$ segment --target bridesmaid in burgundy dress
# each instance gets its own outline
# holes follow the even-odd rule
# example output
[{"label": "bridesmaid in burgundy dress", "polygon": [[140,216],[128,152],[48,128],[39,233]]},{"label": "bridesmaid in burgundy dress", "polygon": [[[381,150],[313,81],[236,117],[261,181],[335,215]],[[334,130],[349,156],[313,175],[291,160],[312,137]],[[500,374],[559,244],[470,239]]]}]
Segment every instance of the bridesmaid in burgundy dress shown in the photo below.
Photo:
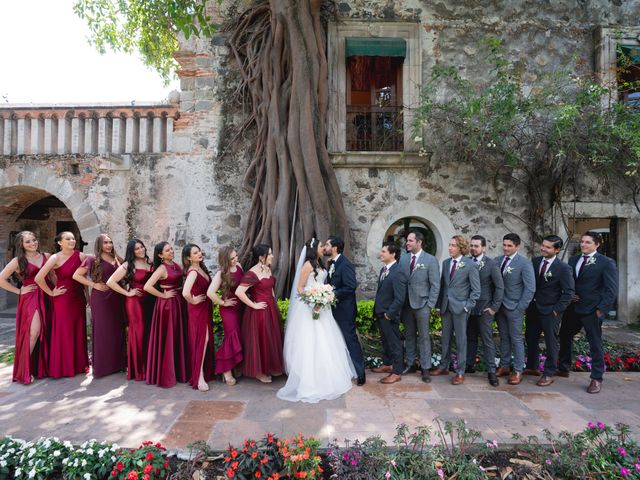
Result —
[{"label": "bridesmaid in burgundy dress", "polygon": [[[33,382],[34,377],[47,377],[48,357],[47,333],[48,317],[48,300],[42,291],[34,282],[34,278],[47,260],[48,255],[39,251],[37,239],[33,233],[28,231],[22,231],[17,234],[15,241],[15,249],[16,257],[12,259],[0,273],[0,287],[19,296],[18,306],[16,313],[16,339],[13,372],[13,380],[27,385]],[[14,273],[21,284],[21,288],[12,285],[9,280]]]},{"label": "bridesmaid in burgundy dress", "polygon": [[96,239],[94,245],[94,257],[89,256],[74,273],[73,279],[91,289],[89,300],[91,311],[92,337],[92,372],[95,379],[125,370],[126,365],[125,350],[125,326],[123,298],[106,285],[106,281],[116,270],[123,261],[117,254],[110,236],[101,233]]},{"label": "bridesmaid in burgundy dress", "polygon": [[[214,304],[219,305],[224,334],[222,344],[215,354],[215,374],[222,374],[224,382],[228,385],[236,385],[236,380],[233,375],[233,369],[241,363],[243,359],[242,347],[240,333],[240,322],[243,306],[238,300],[234,292],[241,280],[244,273],[239,263],[236,251],[232,246],[226,246],[219,251],[219,271],[215,274],[206,295],[212,300]],[[222,299],[217,295],[219,289],[222,293]]]},{"label": "bridesmaid in burgundy dress", "polygon": [[202,391],[210,390],[207,382],[212,381],[214,366],[214,355],[215,349],[213,331],[212,305],[206,295],[207,290],[211,281],[210,275],[206,267],[202,262],[203,254],[200,248],[193,244],[187,244],[182,251],[182,261],[186,274],[182,295],[188,303],[189,343],[191,378],[189,383],[195,389]]},{"label": "bridesmaid in burgundy dress", "polygon": [[[75,236],[70,232],[60,232],[54,240],[61,250],[51,256],[35,277],[35,281],[46,294],[52,297],[52,309],[48,375],[54,378],[69,377],[88,372],[87,336],[86,327],[86,300],[84,287],[72,278],[73,274],[85,259],[86,255],[74,249],[76,244]],[[46,277],[53,270],[55,271],[56,285],[53,290],[47,285]]]},{"label": "bridesmaid in burgundy dress", "polygon": [[[128,330],[127,354],[128,361],[127,380],[143,381],[146,377],[146,365],[148,349],[148,337],[155,300],[153,296],[144,291],[144,285],[151,275],[152,271],[146,248],[142,241],[138,239],[133,239],[128,242],[125,255],[125,261],[108,279],[107,286],[125,297],[125,311],[128,322]],[[128,289],[123,288],[120,283],[121,281]]]},{"label": "bridesmaid in burgundy dress", "polygon": [[[188,381],[190,374],[188,350],[187,314],[185,301],[180,294],[183,284],[182,270],[179,265],[173,262],[174,250],[168,242],[160,242],[154,248],[153,262],[154,272],[144,286],[144,290],[157,298],[154,308],[150,332],[147,362],[146,382],[165,388],[173,387],[177,381],[184,383]],[[161,290],[155,288],[158,283]]]},{"label": "bridesmaid in burgundy dress", "polygon": [[[273,290],[275,283],[275,279],[271,274],[271,266],[273,255],[270,246],[263,244],[259,244],[253,248],[252,253],[255,265],[242,277],[240,284],[236,290],[237,297],[250,308],[245,309],[243,316],[241,329],[244,355],[243,374],[255,378],[264,383],[272,382],[271,376],[281,375],[284,370],[282,349],[283,345],[282,324]],[[247,295],[250,290],[251,298]]]}]

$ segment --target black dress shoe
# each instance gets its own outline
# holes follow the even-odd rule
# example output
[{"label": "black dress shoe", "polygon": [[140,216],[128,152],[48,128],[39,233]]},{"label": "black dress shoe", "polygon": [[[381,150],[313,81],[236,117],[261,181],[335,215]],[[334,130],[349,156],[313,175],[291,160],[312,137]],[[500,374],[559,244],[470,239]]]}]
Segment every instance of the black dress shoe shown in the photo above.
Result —
[{"label": "black dress shoe", "polygon": [[403,370],[402,375],[410,374],[418,372],[417,371],[417,369],[415,365],[410,365],[412,366],[408,366]]},{"label": "black dress shoe", "polygon": [[431,383],[431,375],[428,369],[423,369],[421,374],[421,378],[424,383]]},{"label": "black dress shoe", "polygon": [[357,386],[361,386],[365,384],[366,382],[366,378],[364,374],[362,375],[357,377],[357,381],[356,384]]},{"label": "black dress shoe", "polygon": [[494,387],[500,386],[499,385],[499,380],[495,373],[491,372],[492,373],[488,373],[488,380],[490,385]]},{"label": "black dress shoe", "polygon": [[472,366],[467,366],[465,369],[465,373],[467,374],[471,374],[476,373],[476,371],[474,367]]}]

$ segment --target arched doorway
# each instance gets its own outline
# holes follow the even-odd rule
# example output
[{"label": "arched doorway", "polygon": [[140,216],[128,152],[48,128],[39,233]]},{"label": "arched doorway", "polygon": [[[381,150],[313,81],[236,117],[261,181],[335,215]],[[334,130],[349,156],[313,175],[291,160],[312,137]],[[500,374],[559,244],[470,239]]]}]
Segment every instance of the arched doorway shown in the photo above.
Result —
[{"label": "arched doorway", "polygon": [[407,236],[411,231],[420,231],[424,236],[425,240],[423,244],[423,250],[433,255],[437,253],[437,244],[435,235],[432,229],[426,222],[419,218],[413,217],[404,217],[394,222],[386,231],[384,237],[384,241],[389,242],[394,242],[404,250]]},{"label": "arched doorway", "polygon": [[[79,240],[76,247],[82,251],[86,243],[70,209],[59,198],[44,190],[27,186],[15,186],[0,189],[0,248],[3,253],[2,258],[2,267],[14,256],[14,240],[17,233],[23,230],[33,231],[39,239],[41,250],[49,253],[54,251],[54,238],[58,232],[67,230],[73,232]],[[0,311],[16,304],[17,300],[14,295],[1,290],[0,295]]]}]

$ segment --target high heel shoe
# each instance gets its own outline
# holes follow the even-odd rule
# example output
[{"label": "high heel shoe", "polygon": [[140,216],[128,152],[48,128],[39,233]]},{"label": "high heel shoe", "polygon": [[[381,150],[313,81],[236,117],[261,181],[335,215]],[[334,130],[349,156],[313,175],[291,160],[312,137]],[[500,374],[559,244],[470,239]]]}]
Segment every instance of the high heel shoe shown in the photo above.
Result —
[{"label": "high heel shoe", "polygon": [[236,385],[237,381],[236,378],[234,378],[231,374],[228,378],[226,375],[223,375],[222,378],[223,383],[224,383],[227,385],[232,386]]},{"label": "high heel shoe", "polygon": [[209,385],[205,383],[206,384],[198,384],[198,385],[197,389],[202,392],[210,391],[209,390]]},{"label": "high heel shoe", "polygon": [[256,377],[260,382],[265,383],[270,383],[272,382],[272,378],[270,376],[266,375],[262,375],[257,377]]}]

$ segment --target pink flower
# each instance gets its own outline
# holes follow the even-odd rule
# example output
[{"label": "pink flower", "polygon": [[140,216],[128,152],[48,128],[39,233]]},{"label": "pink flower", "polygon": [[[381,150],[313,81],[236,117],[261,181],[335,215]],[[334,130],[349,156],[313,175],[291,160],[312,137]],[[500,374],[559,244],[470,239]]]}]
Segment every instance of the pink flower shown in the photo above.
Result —
[{"label": "pink flower", "polygon": [[391,475],[389,471],[387,471],[384,476],[385,476],[386,479],[389,479]]},{"label": "pink flower", "polygon": [[547,465],[551,465],[552,463],[550,459],[546,459],[545,462]]},{"label": "pink flower", "polygon": [[444,478],[444,473],[442,469],[438,469],[437,473],[440,478]]},{"label": "pink flower", "polygon": [[640,471],[640,463],[636,463],[635,465],[635,469],[638,471]]},{"label": "pink flower", "polygon": [[624,467],[621,467],[620,470],[620,474],[625,477],[629,475],[630,473],[630,471]]},{"label": "pink flower", "polygon": [[593,422],[588,422],[587,426],[592,429],[595,428],[595,424],[594,426]]},{"label": "pink flower", "polygon": [[620,447],[617,449],[619,454],[624,457],[628,454],[627,453],[625,449],[626,448]]},{"label": "pink flower", "polygon": [[396,465],[395,459],[394,461],[393,458],[390,462],[393,467],[397,466]]},{"label": "pink flower", "polygon": [[598,422],[597,425],[598,428],[603,429],[605,428],[605,426],[602,422]]}]

